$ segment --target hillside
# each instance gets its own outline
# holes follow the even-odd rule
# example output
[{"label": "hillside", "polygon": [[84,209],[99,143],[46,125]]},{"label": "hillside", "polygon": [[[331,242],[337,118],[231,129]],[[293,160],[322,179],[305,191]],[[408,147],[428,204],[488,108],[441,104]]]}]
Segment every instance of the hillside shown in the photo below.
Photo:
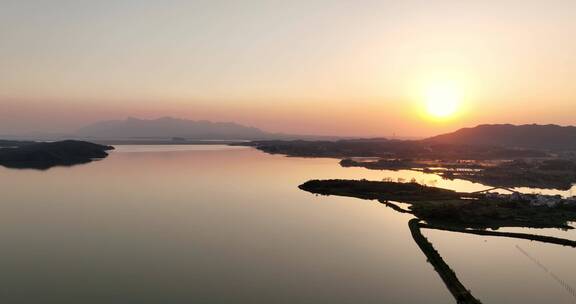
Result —
[{"label": "hillside", "polygon": [[498,125],[481,125],[471,128],[464,128],[451,133],[435,136],[424,140],[424,142],[440,144],[474,145],[505,146],[505,147],[535,149],[552,150],[576,150],[576,127],[570,126],[566,127],[555,125],[519,125],[502,124]]}]

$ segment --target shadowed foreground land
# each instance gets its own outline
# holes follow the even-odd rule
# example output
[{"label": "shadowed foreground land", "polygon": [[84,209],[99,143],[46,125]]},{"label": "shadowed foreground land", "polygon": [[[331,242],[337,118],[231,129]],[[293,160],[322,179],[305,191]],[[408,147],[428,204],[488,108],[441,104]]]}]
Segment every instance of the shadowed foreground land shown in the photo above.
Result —
[{"label": "shadowed foreground land", "polygon": [[[471,228],[494,228],[515,226],[524,227],[546,227],[569,228],[568,222],[576,220],[576,206],[565,206],[561,204],[555,207],[536,207],[525,204],[494,199],[488,199],[485,194],[477,193],[461,193],[439,188],[423,186],[416,183],[402,183],[348,180],[313,180],[300,185],[300,189],[317,194],[328,195],[335,195],[379,200],[383,204],[398,212],[412,214],[417,217],[409,221],[408,225],[413,239],[446,286],[458,304],[474,304],[481,303],[459,279],[457,275],[444,260],[440,254],[422,233],[421,229],[431,229],[478,235],[523,239],[557,245],[576,247],[576,241],[547,236],[521,233],[501,232]],[[405,209],[395,204],[392,200],[410,204],[409,209]]]},{"label": "shadowed foreground land", "polygon": [[332,157],[336,158],[359,157],[400,158],[425,159],[433,159],[456,160],[460,159],[477,160],[508,159],[531,157],[545,157],[550,155],[546,152],[532,149],[523,149],[495,146],[485,146],[450,144],[439,144],[422,141],[378,139],[351,139],[349,140],[327,141],[313,141],[297,140],[291,141],[279,140],[259,141],[237,144],[251,146],[266,153],[302,157]]},{"label": "shadowed foreground land", "polygon": [[481,229],[507,227],[556,228],[570,229],[568,222],[576,221],[576,205],[560,204],[554,207],[538,206],[532,206],[527,203],[488,198],[486,195],[478,193],[464,193],[438,188],[425,186],[415,183],[405,183],[383,182],[360,180],[313,180],[300,185],[300,189],[316,194],[344,196],[385,201],[397,201],[410,204],[409,211],[418,218],[431,224],[464,228],[477,228]]}]

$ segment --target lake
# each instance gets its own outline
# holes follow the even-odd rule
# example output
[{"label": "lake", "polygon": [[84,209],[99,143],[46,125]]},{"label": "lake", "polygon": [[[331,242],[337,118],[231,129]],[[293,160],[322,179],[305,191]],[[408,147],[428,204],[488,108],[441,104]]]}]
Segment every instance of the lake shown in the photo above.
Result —
[{"label": "lake", "polygon": [[[341,168],[335,159],[293,158],[266,154],[250,148],[213,145],[192,146],[119,146],[107,159],[79,166],[53,168],[48,171],[0,169],[2,196],[0,207],[0,298],[3,303],[353,303],[454,303],[453,298],[411,237],[407,222],[412,216],[398,213],[374,201],[329,196],[316,196],[298,189],[298,185],[310,179],[336,178],[381,180],[385,178],[415,179],[420,182],[462,191],[483,190],[484,186],[461,180],[447,181],[433,175],[410,171],[377,171],[360,168]],[[484,303],[576,303],[576,297],[569,290],[576,287],[576,250],[572,248],[514,239],[468,235],[424,229],[425,234],[474,296]],[[551,229],[514,229],[502,230],[546,234],[576,240],[576,232]]]}]

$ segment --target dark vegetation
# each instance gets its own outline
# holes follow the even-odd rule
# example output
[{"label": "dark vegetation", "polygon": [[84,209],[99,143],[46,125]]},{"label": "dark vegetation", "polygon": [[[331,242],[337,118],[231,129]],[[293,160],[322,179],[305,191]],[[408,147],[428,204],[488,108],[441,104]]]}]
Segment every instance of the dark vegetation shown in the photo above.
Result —
[{"label": "dark vegetation", "polygon": [[67,140],[63,141],[46,143],[26,142],[21,142],[17,145],[8,145],[0,149],[0,165],[10,168],[33,169],[47,169],[56,166],[69,166],[91,162],[96,159],[106,158],[109,154],[105,151],[113,150],[113,147],[81,141]]},{"label": "dark vegetation", "polygon": [[357,180],[341,180],[335,179],[333,180],[311,180],[299,186],[300,189],[318,194],[346,196],[367,199],[377,199],[407,202],[419,201],[452,200],[457,200],[461,198],[461,194],[451,190],[425,186],[415,183],[377,182],[379,181]]},{"label": "dark vegetation", "polygon": [[[255,141],[246,144],[268,153],[304,157],[330,157],[342,159],[340,164],[344,167],[364,167],[370,169],[382,169],[391,170],[414,169],[437,174],[449,179],[456,178],[464,179],[497,187],[528,187],[567,190],[576,182],[576,127],[563,127],[552,125],[482,125],[477,127],[462,129],[452,133],[421,140],[362,139],[331,141],[283,141],[279,140],[267,141]],[[368,160],[357,160],[363,158],[375,158]]]},{"label": "dark vegetation", "polygon": [[379,139],[359,139],[357,140],[322,141],[305,141],[301,140],[291,141],[274,140],[270,141],[254,141],[242,145],[250,145],[262,151],[273,154],[282,154],[290,156],[309,157],[332,157],[336,158],[357,157],[373,157],[403,159],[424,159],[457,160],[461,159],[474,160],[511,159],[530,157],[545,157],[549,155],[545,152],[536,150],[510,148],[495,146],[440,144],[431,143],[423,141],[410,141]]},{"label": "dark vegetation", "polygon": [[569,190],[576,181],[576,161],[569,159],[537,159],[505,161],[494,163],[472,162],[417,161],[409,159],[385,159],[362,161],[351,159],[344,159],[339,164],[344,167],[362,167],[375,170],[399,170],[403,169],[414,170],[420,170],[424,172],[437,174],[447,179],[463,179],[495,187],[524,187]]},{"label": "dark vegetation", "polygon": [[420,169],[424,171],[431,171],[431,168],[454,169],[483,169],[485,167],[481,161],[478,162],[469,160],[463,161],[458,160],[454,161],[430,160],[399,159],[387,159],[365,160],[356,160],[351,158],[347,158],[340,161],[340,165],[343,167],[362,167],[377,170],[399,170]]},{"label": "dark vegetation", "polygon": [[409,159],[381,159],[369,161],[364,160],[362,161],[355,160],[350,158],[347,158],[340,161],[340,165],[343,167],[362,167],[375,170],[402,170],[422,168],[426,168],[427,166],[425,163],[419,162]]},{"label": "dark vegetation", "polygon": [[530,161],[520,160],[505,162],[495,166],[485,166],[482,170],[476,171],[448,170],[440,173],[440,175],[446,178],[459,178],[481,183],[492,186],[503,187],[522,187],[543,188],[563,190],[569,190],[576,181],[576,161],[564,159],[550,159],[546,160],[534,160]]},{"label": "dark vegetation", "polygon": [[405,183],[383,182],[360,180],[311,180],[299,186],[300,189],[316,194],[345,196],[366,199],[375,199],[383,202],[392,201],[398,201],[410,204],[409,211],[418,218],[426,221],[430,224],[463,228],[497,229],[501,227],[563,228],[570,229],[569,222],[576,221],[576,206],[562,204],[552,208],[544,206],[537,207],[528,205],[528,203],[487,198],[484,194],[474,193],[462,193],[439,188],[425,186],[415,183]]},{"label": "dark vegetation", "polygon": [[[444,260],[440,254],[422,233],[421,229],[432,229],[477,235],[523,239],[557,245],[576,247],[576,241],[547,236],[523,233],[501,232],[483,229],[490,227],[494,229],[513,226],[528,227],[545,227],[570,228],[567,222],[576,220],[576,206],[560,205],[554,208],[544,207],[532,207],[522,202],[517,202],[487,199],[485,195],[478,193],[460,193],[448,190],[424,186],[414,183],[401,183],[343,180],[313,180],[298,186],[303,190],[318,194],[348,196],[366,199],[377,199],[385,205],[400,213],[411,213],[416,217],[408,222],[409,229],[414,240],[431,265],[438,274],[456,301],[461,304],[480,303],[462,283],[458,278],[456,274]],[[389,200],[397,200],[410,204],[409,211],[402,208]]]}]

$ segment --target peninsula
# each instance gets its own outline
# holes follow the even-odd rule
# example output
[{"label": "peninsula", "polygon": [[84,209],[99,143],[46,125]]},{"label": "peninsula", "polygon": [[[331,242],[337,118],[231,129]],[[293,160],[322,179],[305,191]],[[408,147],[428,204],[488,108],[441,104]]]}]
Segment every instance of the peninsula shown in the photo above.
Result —
[{"label": "peninsula", "polygon": [[366,199],[377,200],[389,206],[393,205],[395,201],[409,204],[409,210],[402,209],[398,210],[413,214],[417,218],[435,226],[480,229],[508,227],[553,228],[572,229],[569,223],[576,221],[576,199],[572,198],[560,199],[552,204],[540,204],[536,201],[532,202],[531,196],[518,194],[497,196],[489,193],[466,193],[422,185],[413,182],[407,183],[384,182],[361,180],[311,180],[299,186],[300,189],[316,194],[345,196]]},{"label": "peninsula", "polygon": [[[556,200],[554,204],[534,204],[530,196],[517,193],[510,195],[495,195],[491,193],[465,193],[421,185],[414,182],[406,183],[382,182],[362,180],[311,180],[299,186],[300,189],[316,194],[325,195],[335,195],[375,200],[398,212],[411,214],[416,217],[408,221],[408,226],[413,239],[446,286],[458,304],[475,304],[482,303],[462,282],[455,271],[451,268],[434,246],[422,233],[422,229],[430,229],[477,235],[522,239],[576,248],[576,241],[549,236],[510,232],[500,232],[495,230],[502,227],[559,228],[572,229],[569,223],[576,221],[576,198]],[[408,203],[408,210],[396,202]]]}]

